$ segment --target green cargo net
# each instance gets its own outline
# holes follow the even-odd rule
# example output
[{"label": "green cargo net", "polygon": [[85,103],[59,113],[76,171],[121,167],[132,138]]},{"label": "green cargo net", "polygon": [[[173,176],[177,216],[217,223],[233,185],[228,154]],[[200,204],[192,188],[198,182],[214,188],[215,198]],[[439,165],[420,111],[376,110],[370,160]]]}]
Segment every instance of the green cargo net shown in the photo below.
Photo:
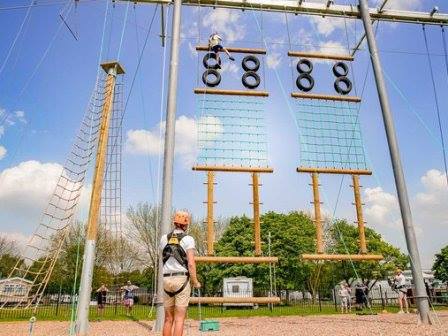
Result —
[{"label": "green cargo net", "polygon": [[297,111],[296,115],[299,132],[300,154],[300,167],[325,168],[352,169],[367,169],[361,131],[358,116],[360,103],[323,100],[297,99]]},{"label": "green cargo net", "polygon": [[259,97],[219,96],[206,95],[199,97],[197,104],[198,112],[198,145],[199,151],[197,161],[197,165],[213,166],[264,167],[268,166],[267,153],[267,147],[264,106],[264,99]]}]

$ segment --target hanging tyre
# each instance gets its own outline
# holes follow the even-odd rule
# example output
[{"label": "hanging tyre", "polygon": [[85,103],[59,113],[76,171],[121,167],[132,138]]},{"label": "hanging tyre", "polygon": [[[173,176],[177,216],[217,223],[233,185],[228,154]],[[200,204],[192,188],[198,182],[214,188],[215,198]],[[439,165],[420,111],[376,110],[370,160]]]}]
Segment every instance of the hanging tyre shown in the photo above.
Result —
[{"label": "hanging tyre", "polygon": [[348,75],[349,71],[349,69],[346,63],[342,62],[338,62],[334,64],[333,69],[333,74],[337,77],[345,77]]},{"label": "hanging tyre", "polygon": [[[215,87],[219,85],[221,81],[221,76],[219,72],[217,70],[213,69],[207,69],[203,74],[202,76],[202,80],[205,85],[209,87]],[[213,79],[210,79],[210,77],[214,77],[214,81]]]},{"label": "hanging tyre", "polygon": [[[257,88],[260,84],[260,77],[256,72],[252,71],[247,71],[249,72],[245,72],[242,77],[242,83],[245,87],[249,89],[253,89]],[[249,81],[249,78],[251,78],[255,81],[253,83]]]},{"label": "hanging tyre", "polygon": [[208,53],[204,55],[203,60],[203,64],[206,69],[219,69],[221,65],[221,61],[220,57],[218,62],[218,57],[216,53]]},{"label": "hanging tyre", "polygon": [[298,89],[304,92],[308,92],[312,90],[314,87],[315,82],[314,81],[313,77],[309,74],[307,73],[303,73],[301,74],[300,74],[296,81],[296,86],[297,84]]},{"label": "hanging tyre", "polygon": [[300,59],[297,64],[297,71],[301,74],[310,74],[313,70],[313,65],[311,61],[307,59]]},{"label": "hanging tyre", "polygon": [[346,77],[338,77],[335,82],[334,85],[336,92],[342,95],[346,95],[350,93],[352,89],[352,84],[350,80]]},{"label": "hanging tyre", "polygon": [[254,72],[258,71],[260,67],[260,63],[259,59],[255,56],[251,55],[244,57],[242,61],[242,66],[245,72],[253,71]]}]

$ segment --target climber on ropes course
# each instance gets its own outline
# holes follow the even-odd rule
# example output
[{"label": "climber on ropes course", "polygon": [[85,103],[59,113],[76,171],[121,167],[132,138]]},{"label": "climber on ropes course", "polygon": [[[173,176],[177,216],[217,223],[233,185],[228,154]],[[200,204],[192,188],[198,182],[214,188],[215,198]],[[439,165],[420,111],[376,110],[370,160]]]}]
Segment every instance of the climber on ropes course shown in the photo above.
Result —
[{"label": "climber on ropes course", "polygon": [[220,55],[219,57],[219,52],[224,51],[227,55],[231,61],[235,61],[234,57],[232,57],[228,50],[222,45],[222,37],[216,32],[214,32],[214,33],[210,35],[208,43],[209,43],[209,50],[213,51],[216,55],[216,60],[218,69],[219,68],[221,68],[220,63],[221,65]]},{"label": "climber on ropes course", "polygon": [[194,257],[195,249],[195,243],[194,238],[186,233],[191,220],[189,212],[179,211],[175,213],[173,222],[175,227],[170,233],[162,236],[160,243],[160,249],[162,253],[163,269],[163,287],[165,292],[164,299],[165,317],[163,331],[163,336],[182,336],[185,318],[191,292],[190,279],[194,288],[200,288],[201,285],[197,278],[196,271],[196,266]]}]

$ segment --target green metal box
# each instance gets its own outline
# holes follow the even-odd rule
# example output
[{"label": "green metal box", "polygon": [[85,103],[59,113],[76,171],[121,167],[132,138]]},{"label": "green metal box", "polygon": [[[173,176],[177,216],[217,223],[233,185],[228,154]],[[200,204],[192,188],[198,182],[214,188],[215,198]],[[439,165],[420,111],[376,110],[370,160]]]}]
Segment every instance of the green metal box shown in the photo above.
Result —
[{"label": "green metal box", "polygon": [[208,320],[202,320],[204,321],[200,321],[199,330],[200,331],[204,332],[205,331],[219,331],[220,327],[220,325],[218,321]]}]

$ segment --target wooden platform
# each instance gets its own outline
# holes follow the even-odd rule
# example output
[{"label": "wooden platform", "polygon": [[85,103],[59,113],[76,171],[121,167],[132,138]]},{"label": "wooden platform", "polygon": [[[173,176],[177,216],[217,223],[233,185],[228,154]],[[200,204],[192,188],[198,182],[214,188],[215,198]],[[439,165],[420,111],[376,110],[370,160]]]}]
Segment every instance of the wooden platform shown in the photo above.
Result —
[{"label": "wooden platform", "polygon": [[345,169],[335,168],[323,168],[303,167],[298,167],[295,171],[302,173],[318,173],[327,174],[358,175],[372,175],[372,171],[368,170]]},{"label": "wooden platform", "polygon": [[360,97],[350,96],[336,95],[314,94],[308,93],[294,92],[290,94],[292,98],[308,99],[319,100],[340,101],[357,103],[361,102],[361,98]]},{"label": "wooden platform", "polygon": [[381,255],[376,255],[364,254],[366,255],[358,254],[353,255],[343,254],[303,254],[300,258],[304,260],[312,260],[317,261],[321,260],[332,261],[379,261],[385,258]]},{"label": "wooden platform", "polygon": [[201,88],[195,88],[194,91],[195,94],[203,94],[224,95],[246,96],[268,97],[269,95],[270,94],[266,91],[248,90],[231,90],[223,89]]},{"label": "wooden platform", "polygon": [[209,171],[230,172],[238,172],[259,173],[273,173],[273,169],[268,167],[249,167],[227,166],[211,166],[200,165],[192,167],[192,170],[197,171]]},{"label": "wooden platform", "polygon": [[121,64],[117,61],[107,61],[100,64],[100,65],[105,72],[108,73],[110,68],[116,67],[117,74],[124,74],[125,72],[125,71]]},{"label": "wooden platform", "polygon": [[[248,48],[230,47],[226,47],[227,50],[231,53],[236,53],[255,54],[266,54],[266,50],[265,49],[253,48]],[[196,50],[199,51],[211,51],[207,45],[198,45],[200,46],[196,46]]]},{"label": "wooden platform", "polygon": [[350,55],[330,54],[323,53],[317,52],[310,52],[292,51],[288,51],[288,56],[292,57],[296,57],[321,59],[333,60],[346,61],[354,61],[354,57]]},{"label": "wooden platform", "polygon": [[255,264],[274,263],[278,263],[278,257],[231,257],[209,256],[196,256],[195,259],[197,263],[205,263],[228,264]]},{"label": "wooden platform", "polygon": [[280,303],[280,297],[190,297],[190,304],[199,304],[197,303],[206,304],[239,304],[243,303],[262,304],[276,304]]}]

